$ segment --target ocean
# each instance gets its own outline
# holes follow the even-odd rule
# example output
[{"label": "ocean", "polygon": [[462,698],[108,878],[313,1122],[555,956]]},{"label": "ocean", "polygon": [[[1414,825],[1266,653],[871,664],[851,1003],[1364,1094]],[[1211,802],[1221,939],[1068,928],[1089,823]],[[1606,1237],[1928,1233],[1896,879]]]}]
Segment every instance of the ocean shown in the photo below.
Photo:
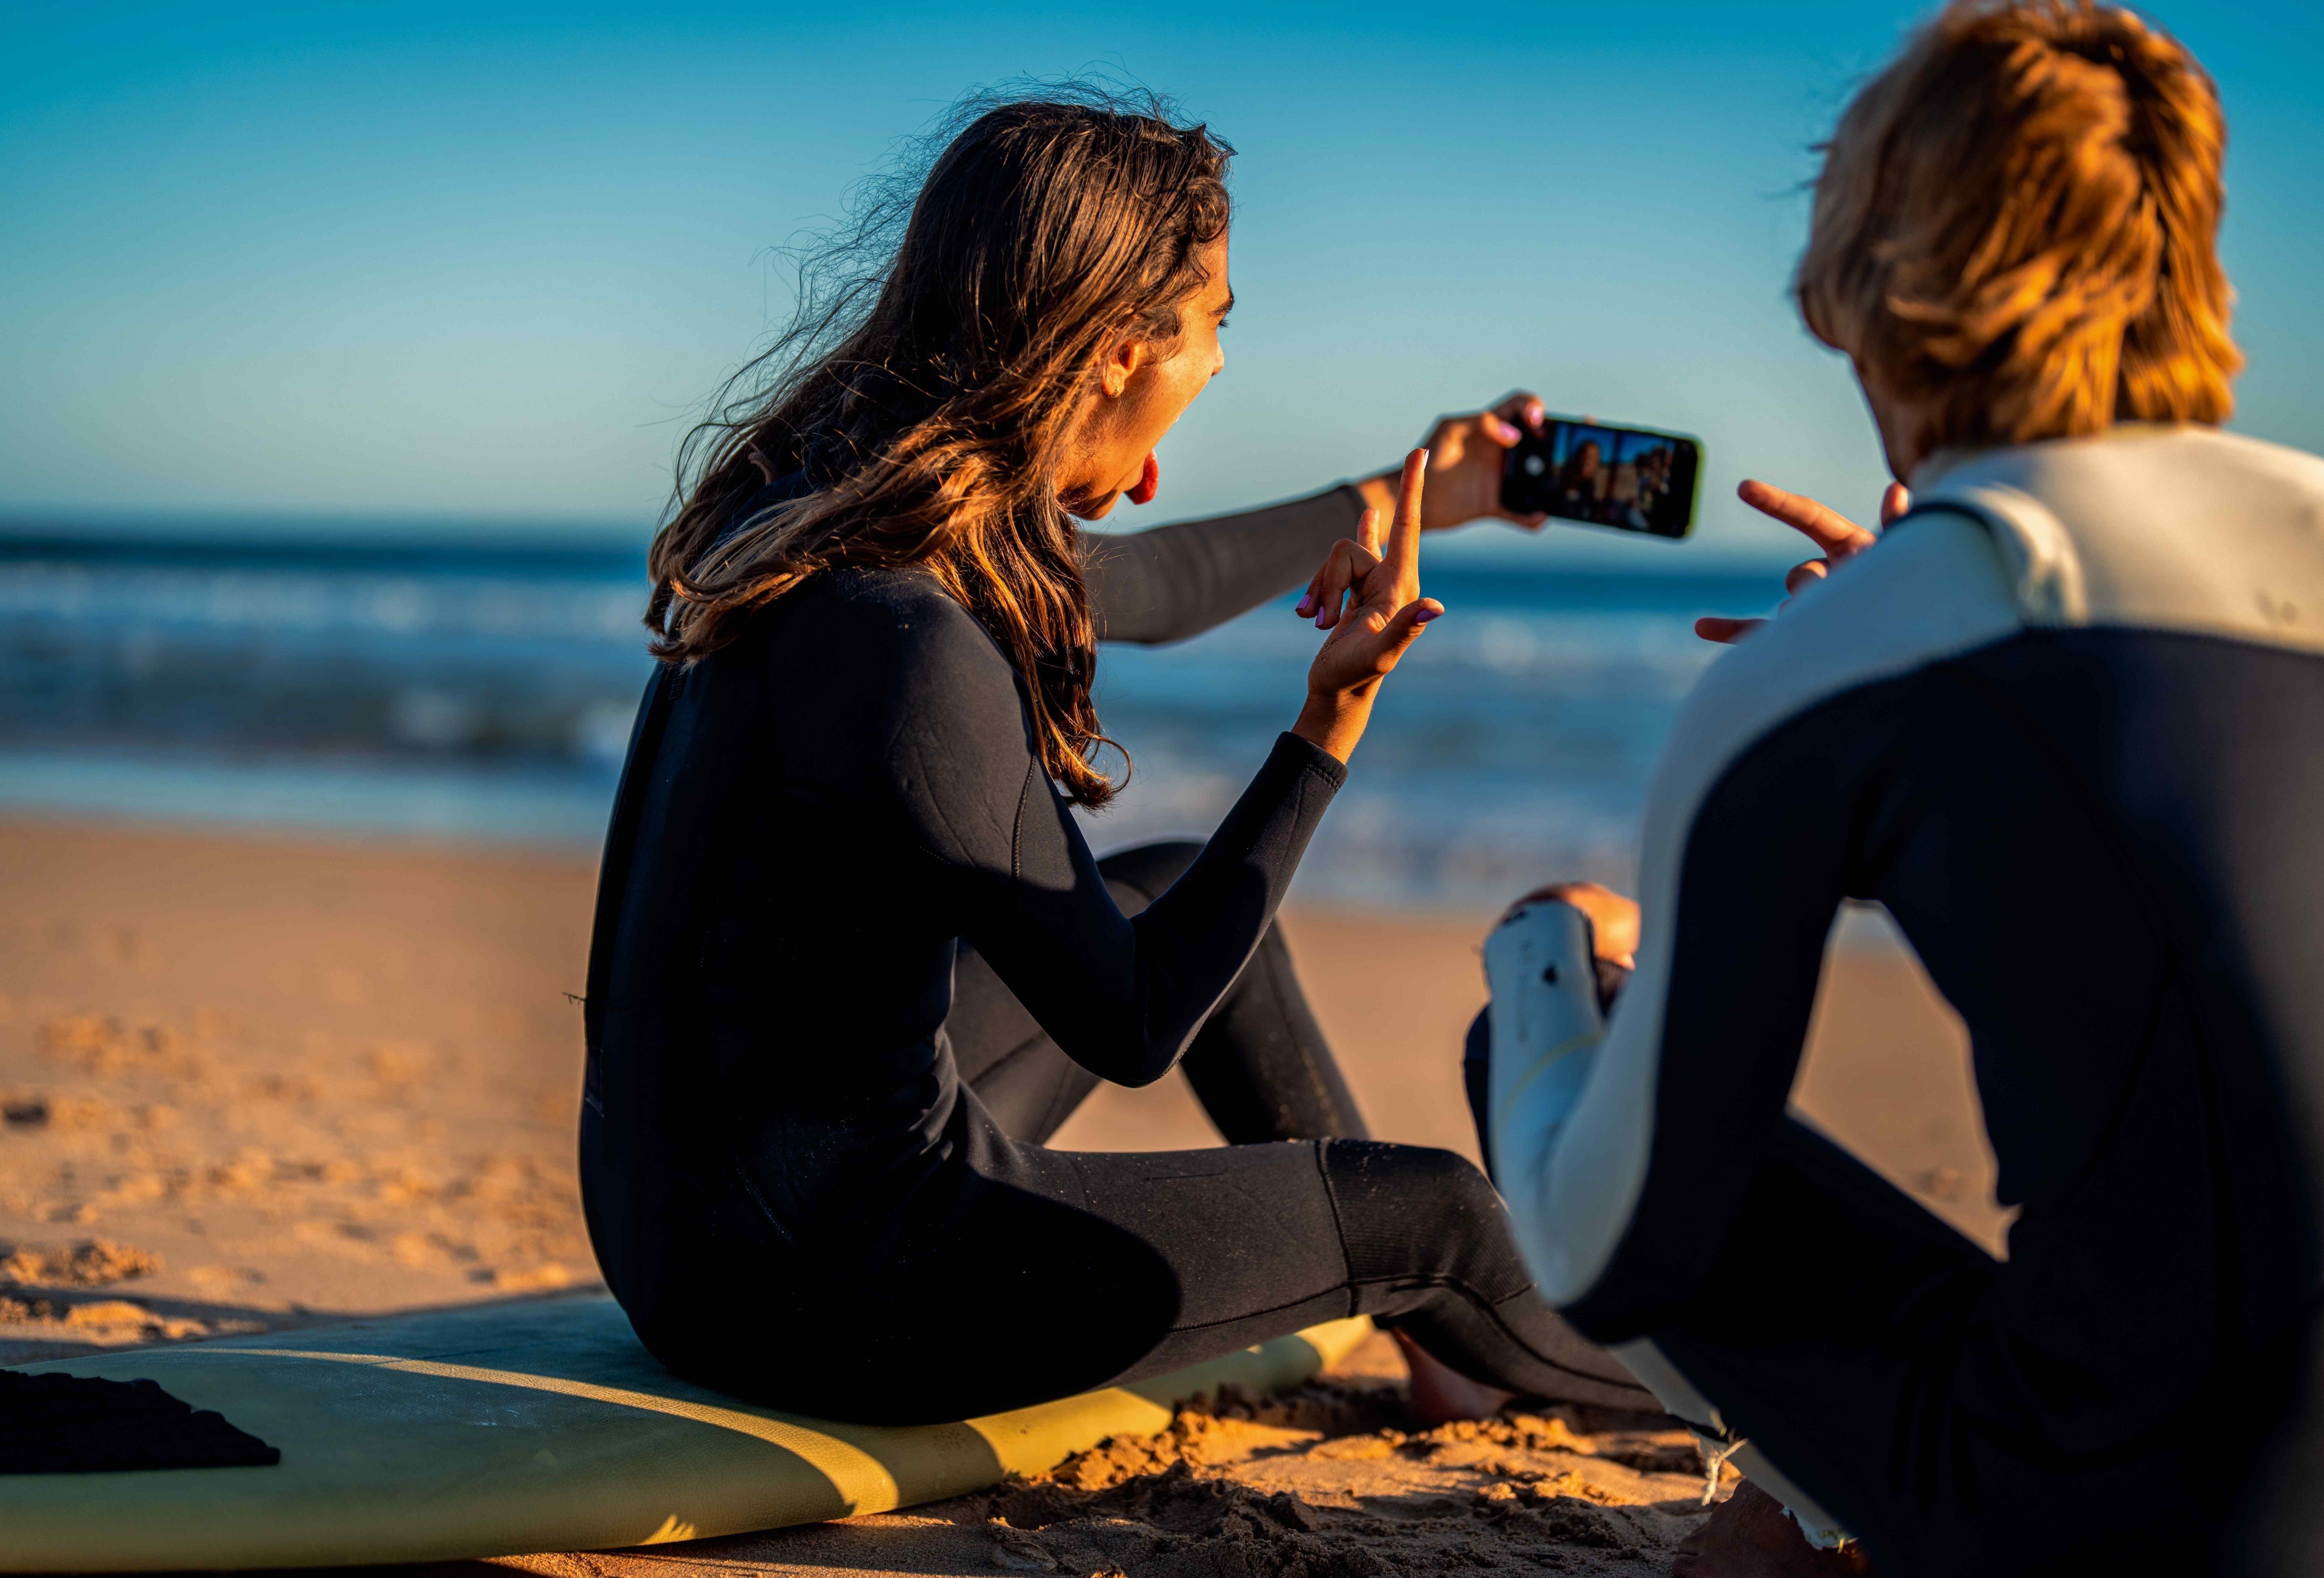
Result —
[{"label": "ocean", "polygon": [[[142,539],[0,534],[0,811],[595,850],[650,665],[642,648],[643,558],[639,549],[492,542]],[[1781,592],[1768,575],[1465,564],[1424,565],[1425,589],[1449,606],[1388,684],[1351,776],[1300,872],[1301,896],[1342,904],[1475,909],[1543,881],[1583,877],[1628,885],[1646,782],[1681,699],[1717,651],[1691,633],[1695,614],[1763,611]],[[1291,614],[1288,597],[1174,648],[1103,647],[1097,698],[1104,723],[1135,763],[1127,790],[1086,828],[1099,851],[1150,839],[1205,835],[1296,711],[1319,633]]]}]

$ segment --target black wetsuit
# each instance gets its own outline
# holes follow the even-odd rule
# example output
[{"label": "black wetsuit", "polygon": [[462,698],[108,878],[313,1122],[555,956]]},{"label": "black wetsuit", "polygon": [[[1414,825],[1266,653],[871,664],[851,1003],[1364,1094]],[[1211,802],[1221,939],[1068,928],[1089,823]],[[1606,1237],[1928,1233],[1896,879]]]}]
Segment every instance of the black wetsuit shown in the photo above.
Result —
[{"label": "black wetsuit", "polygon": [[[2190,429],[2029,447],[1976,458],[1916,489],[1922,508],[1711,669],[1683,714],[1648,807],[1639,965],[1601,1034],[1589,996],[1543,982],[1545,970],[1578,977],[1588,953],[1569,913],[1519,914],[1493,938],[1492,1158],[1530,1260],[1578,1328],[1609,1343],[1678,1412],[1749,1440],[1777,1494],[1865,1539],[1884,1575],[2206,1572],[2237,1537],[2256,1537],[2262,1572],[2324,1571],[2324,1393],[2313,1367],[2324,1215],[2324,462],[2251,441]],[[1847,895],[1884,902],[1969,1028],[2002,1202],[2023,1207],[1999,1262],[1785,1110],[1834,910]]]},{"label": "black wetsuit", "polygon": [[[1520,1391],[1634,1406],[1652,1400],[1534,1295],[1489,1184],[1450,1152],[1369,1142],[1271,930],[1276,906],[1345,770],[1327,754],[1286,734],[1208,844],[1095,861],[1034,751],[1013,666],[977,622],[916,571],[820,574],[770,607],[738,641],[694,667],[659,672],[639,716],[608,840],[591,961],[581,1179],[599,1264],[641,1338],[668,1365],[708,1384],[807,1414],[873,1423],[971,1417],[1175,1368],[1323,1320],[1360,1313],[1392,1318],[1454,1368]],[[1102,630],[1112,639],[1172,640],[1296,585],[1354,521],[1356,495],[1342,489],[1266,512],[1093,543],[1091,580]],[[1100,1078],[1147,1084],[1181,1060],[1230,1148],[1182,1153],[1065,1154],[1040,1145]]]}]

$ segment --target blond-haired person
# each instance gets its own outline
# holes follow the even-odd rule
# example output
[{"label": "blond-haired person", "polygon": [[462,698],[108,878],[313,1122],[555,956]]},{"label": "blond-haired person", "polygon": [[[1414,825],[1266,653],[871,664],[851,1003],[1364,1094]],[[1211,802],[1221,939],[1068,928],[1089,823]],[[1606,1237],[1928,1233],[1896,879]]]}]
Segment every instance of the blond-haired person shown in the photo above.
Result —
[{"label": "blond-haired person", "polygon": [[[1717,1515],[1677,1565],[1693,1574],[1830,1571],[1872,1562],[1885,1574],[2316,1570],[2323,1453],[2311,1363],[2324,1219],[2324,460],[2220,432],[2239,358],[2227,336],[2229,290],[2215,253],[2225,128],[2211,81],[2181,46],[2126,11],[2084,4],[1980,1],[1948,7],[1849,106],[1828,152],[1796,289],[1809,327],[1854,362],[1896,478],[1877,540],[1812,503],[1750,484],[1746,496],[1811,531],[1829,557],[1794,574],[1794,603],[1714,666],[1688,704],[1649,796],[1640,908],[1597,889],[1550,889],[1522,902],[1489,941],[1489,1145],[1519,1238],[1545,1293],[1764,1486]],[[1969,1028],[2003,1200],[2022,1209],[1999,1262],[1784,1111],[1835,909],[1848,896],[1885,902]],[[1591,955],[1636,968],[1606,1010]]]}]

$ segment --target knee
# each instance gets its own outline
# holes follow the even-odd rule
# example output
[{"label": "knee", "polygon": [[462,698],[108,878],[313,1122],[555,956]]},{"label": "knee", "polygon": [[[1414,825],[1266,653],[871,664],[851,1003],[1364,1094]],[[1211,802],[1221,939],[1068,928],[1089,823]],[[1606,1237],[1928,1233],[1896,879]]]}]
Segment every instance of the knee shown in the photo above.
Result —
[{"label": "knee", "polygon": [[1327,1144],[1326,1167],[1342,1215],[1352,1269],[1358,1277],[1433,1275],[1461,1282],[1494,1299],[1523,1290],[1532,1280],[1517,1255],[1499,1195],[1483,1172],[1468,1159],[1450,1150],[1387,1143],[1333,1140]]},{"label": "knee", "polygon": [[1100,872],[1126,910],[1133,913],[1151,904],[1188,869],[1205,846],[1195,841],[1164,841],[1119,851],[1098,861]]},{"label": "knee", "polygon": [[1413,1167],[1416,1183],[1425,1194],[1438,1201],[1440,1213],[1455,1221],[1491,1223],[1498,1230],[1503,1211],[1498,1192],[1485,1172],[1465,1157],[1450,1150],[1432,1148],[1415,1148],[1416,1154]]}]

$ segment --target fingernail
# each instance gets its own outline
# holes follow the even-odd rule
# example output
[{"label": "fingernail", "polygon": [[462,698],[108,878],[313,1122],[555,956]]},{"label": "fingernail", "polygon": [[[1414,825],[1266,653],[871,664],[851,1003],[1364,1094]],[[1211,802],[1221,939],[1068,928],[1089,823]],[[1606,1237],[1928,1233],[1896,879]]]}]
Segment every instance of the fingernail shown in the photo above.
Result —
[{"label": "fingernail", "polygon": [[1425,624],[1433,621],[1445,611],[1442,609],[1434,610],[1423,609],[1416,616],[1416,624]]}]

